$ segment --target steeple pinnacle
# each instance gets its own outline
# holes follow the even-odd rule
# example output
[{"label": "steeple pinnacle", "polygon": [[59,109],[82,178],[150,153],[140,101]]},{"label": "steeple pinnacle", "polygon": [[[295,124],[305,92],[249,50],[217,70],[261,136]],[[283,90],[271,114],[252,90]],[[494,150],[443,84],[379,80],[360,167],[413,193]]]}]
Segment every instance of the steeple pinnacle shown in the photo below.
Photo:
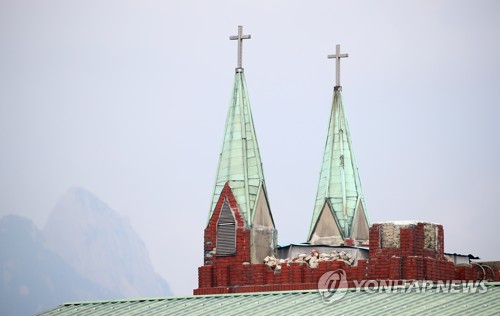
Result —
[{"label": "steeple pinnacle", "polygon": [[311,244],[340,244],[347,238],[363,241],[367,241],[369,236],[369,226],[365,203],[350,135],[347,120],[343,106],[339,76],[340,68],[340,58],[347,57],[347,54],[340,54],[340,45],[337,45],[336,55],[331,55],[327,58],[337,58],[336,81],[327,137],[314,209],[308,239]]}]

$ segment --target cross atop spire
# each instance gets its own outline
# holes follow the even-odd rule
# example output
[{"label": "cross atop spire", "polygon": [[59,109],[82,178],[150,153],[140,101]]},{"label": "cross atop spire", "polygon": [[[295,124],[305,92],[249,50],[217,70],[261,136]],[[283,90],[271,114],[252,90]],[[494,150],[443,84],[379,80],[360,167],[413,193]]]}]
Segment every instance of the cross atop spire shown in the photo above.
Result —
[{"label": "cross atop spire", "polygon": [[244,39],[251,39],[251,35],[243,35],[243,28],[242,26],[238,26],[238,35],[232,36],[230,36],[230,40],[237,40],[238,42],[238,51],[237,66],[236,70],[237,72],[241,72],[243,71],[242,64],[242,44]]},{"label": "cross atop spire", "polygon": [[348,54],[340,54],[340,46],[338,43],[336,46],[336,54],[334,55],[328,55],[327,58],[330,59],[336,59],[336,79],[335,90],[341,90],[340,79],[340,58],[347,58],[348,56]]}]

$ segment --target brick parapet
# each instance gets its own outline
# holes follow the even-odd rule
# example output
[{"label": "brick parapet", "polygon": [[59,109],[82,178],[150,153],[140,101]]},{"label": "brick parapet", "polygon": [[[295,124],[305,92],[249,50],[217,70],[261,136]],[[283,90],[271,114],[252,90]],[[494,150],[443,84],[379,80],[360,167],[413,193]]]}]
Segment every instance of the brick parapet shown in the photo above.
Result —
[{"label": "brick parapet", "polygon": [[[195,295],[269,291],[304,290],[318,289],[318,279],[326,272],[342,269],[346,272],[346,276],[349,286],[368,280],[399,282],[405,280],[427,280],[436,281],[459,280],[478,280],[478,266],[470,265],[456,265],[452,262],[444,260],[444,231],[442,225],[436,225],[435,247],[426,247],[425,223],[400,227],[400,234],[399,247],[383,248],[381,242],[381,224],[375,224],[370,228],[369,253],[369,260],[358,260],[356,266],[351,266],[343,261],[331,261],[319,262],[318,268],[311,268],[305,263],[292,263],[282,266],[281,270],[273,270],[264,264],[249,264],[249,235],[243,227],[238,226],[238,234],[239,242],[236,256],[216,258],[211,264],[207,264],[199,268],[199,288],[193,291]],[[210,229],[209,240],[213,240],[215,233]],[[500,272],[496,269],[495,280],[500,280]],[[428,240],[427,244],[434,244]],[[229,192],[222,191],[231,195],[229,188]]]}]

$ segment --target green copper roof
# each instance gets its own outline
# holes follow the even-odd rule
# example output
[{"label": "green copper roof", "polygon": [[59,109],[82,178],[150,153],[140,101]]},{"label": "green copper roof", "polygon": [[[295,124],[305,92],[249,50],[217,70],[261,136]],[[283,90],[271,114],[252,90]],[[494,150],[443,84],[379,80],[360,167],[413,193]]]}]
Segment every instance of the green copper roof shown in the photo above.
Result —
[{"label": "green copper roof", "polygon": [[325,149],[321,168],[317,194],[310,228],[309,237],[310,239],[325,203],[329,203],[333,210],[334,217],[339,226],[343,239],[351,236],[353,220],[356,210],[362,211],[367,219],[366,209],[359,176],[350,135],[346,116],[342,102],[341,88],[336,86],[334,94]]},{"label": "green copper roof", "polygon": [[233,92],[227,116],[223,142],[218,165],[214,192],[210,209],[209,220],[217,202],[220,194],[226,182],[228,182],[236,199],[240,211],[244,216],[248,225],[252,223],[254,209],[259,189],[262,184],[262,189],[265,190],[263,169],[257,141],[243,69],[237,68],[235,76]]},{"label": "green copper roof", "polygon": [[420,292],[403,292],[371,291],[350,289],[343,298],[330,304],[324,303],[318,291],[262,292],[253,293],[159,298],[106,301],[71,303],[64,304],[40,315],[48,316],[73,315],[418,315],[498,315],[500,311],[500,283],[486,283],[486,291],[481,292],[477,290],[470,293],[437,291],[435,288]]}]

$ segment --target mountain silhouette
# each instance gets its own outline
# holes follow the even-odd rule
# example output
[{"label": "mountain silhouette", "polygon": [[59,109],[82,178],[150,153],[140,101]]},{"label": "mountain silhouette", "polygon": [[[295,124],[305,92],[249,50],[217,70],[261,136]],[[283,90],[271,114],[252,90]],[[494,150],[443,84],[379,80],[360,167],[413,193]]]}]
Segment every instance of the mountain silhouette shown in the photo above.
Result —
[{"label": "mountain silhouette", "polygon": [[78,273],[107,290],[119,294],[121,298],[164,296],[171,295],[168,285],[154,270],[146,247],[127,220],[119,215],[93,194],[82,188],[71,188],[58,202],[50,215],[46,225],[43,230],[46,246],[72,265]]},{"label": "mountain silhouette", "polygon": [[71,188],[58,202],[51,213],[43,230],[38,229],[31,220],[17,215],[7,215],[0,220],[0,315],[29,315],[49,309],[66,302],[79,301],[168,296],[172,294],[166,281],[155,272],[145,245],[126,219],[119,215],[93,194],[82,188]]},{"label": "mountain silhouette", "polygon": [[56,254],[44,247],[41,231],[28,219],[15,215],[7,215],[0,220],[0,262],[2,281],[0,288],[0,315],[28,315],[48,309],[67,301],[82,300],[92,300],[109,298],[118,295],[110,292],[79,275],[74,268]]}]

